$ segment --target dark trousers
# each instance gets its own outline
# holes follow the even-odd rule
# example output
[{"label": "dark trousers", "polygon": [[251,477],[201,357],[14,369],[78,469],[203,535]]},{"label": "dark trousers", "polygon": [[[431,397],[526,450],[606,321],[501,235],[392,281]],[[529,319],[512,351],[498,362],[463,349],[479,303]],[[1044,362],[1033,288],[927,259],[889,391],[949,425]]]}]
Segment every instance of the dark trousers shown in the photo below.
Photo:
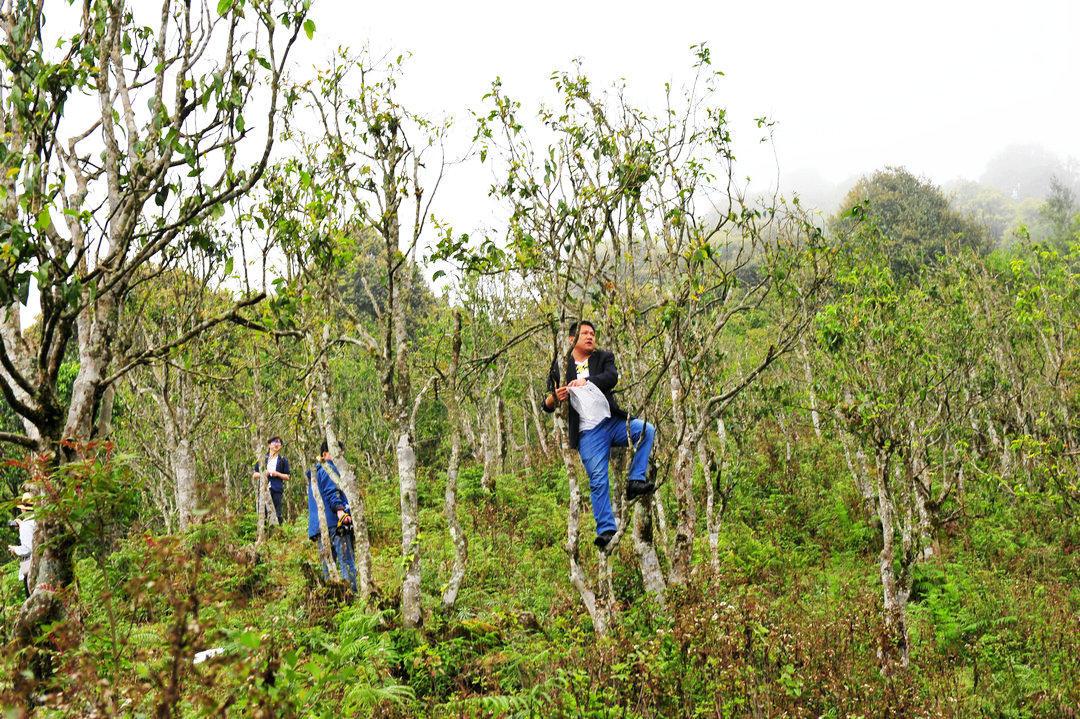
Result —
[{"label": "dark trousers", "polygon": [[279,526],[283,521],[283,492],[277,492],[271,491],[270,493],[274,509]]}]

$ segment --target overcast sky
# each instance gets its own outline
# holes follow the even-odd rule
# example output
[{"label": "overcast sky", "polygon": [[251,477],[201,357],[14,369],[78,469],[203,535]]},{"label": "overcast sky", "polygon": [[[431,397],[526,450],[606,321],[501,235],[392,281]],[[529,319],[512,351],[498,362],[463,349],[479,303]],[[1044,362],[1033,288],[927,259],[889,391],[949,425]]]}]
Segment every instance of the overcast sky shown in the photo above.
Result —
[{"label": "overcast sky", "polygon": [[[691,44],[704,41],[712,47],[714,66],[724,71],[727,106],[743,137],[755,134],[748,120],[764,113],[778,122],[775,147],[783,175],[814,175],[837,184],[884,165],[902,165],[941,184],[960,176],[976,179],[990,157],[1011,143],[1038,143],[1063,156],[1080,157],[1080,49],[1080,12],[1076,0],[981,1],[911,0],[904,2],[759,0],[755,2],[614,2],[586,0],[527,3],[485,2],[431,2],[361,3],[350,0],[317,0],[313,16],[317,24],[316,43],[302,43],[297,60],[305,64],[325,58],[331,47],[340,43],[414,52],[404,83],[408,101],[423,111],[454,114],[463,125],[496,74],[502,77],[507,91],[520,99],[550,96],[550,73],[580,56],[595,82],[625,77],[638,99],[659,98],[662,82],[688,77]],[[466,216],[482,212],[464,207],[483,184],[474,172],[464,172],[447,194]],[[741,171],[759,177],[776,174],[771,156],[745,156]]]}]

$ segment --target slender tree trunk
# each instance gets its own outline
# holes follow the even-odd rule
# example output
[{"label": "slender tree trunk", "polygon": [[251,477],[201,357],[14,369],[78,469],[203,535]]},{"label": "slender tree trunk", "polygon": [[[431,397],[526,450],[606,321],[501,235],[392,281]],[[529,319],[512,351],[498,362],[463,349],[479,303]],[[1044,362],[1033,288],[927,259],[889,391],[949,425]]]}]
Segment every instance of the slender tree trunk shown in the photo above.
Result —
[{"label": "slender tree trunk", "polygon": [[[94,420],[102,394],[106,371],[112,358],[111,341],[118,318],[114,292],[107,292],[97,298],[97,302],[91,304],[81,312],[78,319],[79,336],[79,370],[72,387],[72,395],[63,437],[83,442],[93,439]],[[79,451],[77,447],[70,447],[65,450],[69,460],[75,458]]]},{"label": "slender tree trunk", "polygon": [[790,467],[793,457],[792,433],[788,433],[788,424],[785,418],[785,414],[782,410],[778,410],[776,416],[783,438],[784,436],[785,456],[786,466]]},{"label": "slender tree trunk", "polygon": [[541,453],[546,458],[550,456],[549,448],[546,438],[546,433],[540,418],[540,411],[533,392],[528,392],[530,402],[532,411],[532,417]]},{"label": "slender tree trunk", "polygon": [[234,502],[234,491],[230,467],[228,460],[228,453],[222,454],[222,468],[223,494],[226,512],[232,507]]},{"label": "slender tree trunk", "polygon": [[715,467],[709,451],[705,444],[704,437],[699,444],[699,461],[703,470],[706,489],[706,525],[710,555],[710,566],[715,577],[720,571],[718,546],[722,507],[718,507],[718,497],[719,483],[724,470],[724,463],[726,459],[727,443],[727,431],[725,422],[721,418],[716,421],[720,444],[720,454]]},{"label": "slender tree trunk", "polygon": [[421,599],[420,574],[421,566],[419,536],[419,514],[417,494],[416,459],[411,436],[407,426],[399,429],[397,445],[397,459],[402,529],[402,553],[404,568],[404,574],[402,586],[402,612],[403,622],[406,627],[418,627],[421,622]]},{"label": "slender tree trunk", "polygon": [[320,560],[327,569],[328,575],[331,582],[336,584],[342,581],[336,563],[333,558],[331,539],[325,511],[325,506],[317,479],[317,470],[313,469],[308,481],[317,510],[319,527],[319,552]]},{"label": "slender tree trunk", "polygon": [[506,404],[501,392],[496,399],[496,434],[495,455],[499,472],[504,472],[509,449],[512,439],[512,435],[510,431],[509,416]]},{"label": "slender tree trunk", "polygon": [[457,510],[457,489],[460,458],[462,448],[461,409],[457,383],[460,359],[462,318],[460,312],[455,312],[455,318],[451,364],[448,373],[452,383],[447,392],[448,419],[451,425],[451,452],[448,462],[446,484],[444,496],[444,507],[450,536],[454,549],[454,555],[450,578],[442,597],[443,610],[451,610],[455,604],[465,574],[468,556],[468,541],[458,519]]},{"label": "slender tree trunk", "polygon": [[492,406],[493,402],[485,409],[481,409],[480,426],[480,434],[481,452],[483,459],[482,472],[480,484],[483,491],[489,497],[493,497],[495,490],[495,474],[497,470],[497,450],[496,446],[498,433],[497,420],[493,412],[488,411]]},{"label": "slender tree trunk", "polygon": [[[339,484],[351,503],[359,497],[355,474],[346,457],[343,444],[338,440],[336,432],[336,414],[332,398],[332,378],[327,351],[318,352],[316,348],[318,378],[317,407],[317,415],[321,425],[322,434],[341,474]],[[328,348],[330,339],[329,324],[324,324],[322,332],[322,348]]]},{"label": "slender tree trunk", "polygon": [[692,488],[694,457],[689,438],[685,437],[677,449],[672,476],[678,510],[674,545],[671,564],[670,583],[677,585],[683,584],[689,579],[693,549],[696,512]]},{"label": "slender tree trunk", "polygon": [[254,466],[258,468],[255,490],[257,515],[256,524],[256,548],[262,547],[266,539],[268,521],[276,522],[276,514],[269,510],[272,506],[264,458],[264,443],[266,439],[266,432],[262,422],[262,406],[261,364],[256,354],[252,380],[253,389],[249,415],[254,415],[252,426],[254,433],[251,446],[255,460]]},{"label": "slender tree trunk", "polygon": [[[659,541],[653,543],[658,543],[662,548],[666,556],[670,557],[673,553],[673,548],[671,538],[671,534],[667,520],[665,507],[659,496],[659,490],[653,495],[653,505],[655,512],[655,528]],[[654,540],[657,538],[654,534]]]},{"label": "slender tree trunk", "polygon": [[480,421],[481,429],[481,438],[477,440],[477,434],[473,427],[471,418],[469,414],[465,412],[462,413],[462,429],[465,445],[469,450],[473,460],[481,463],[485,463],[485,457],[483,443],[483,426],[482,417],[483,413],[482,404],[477,402],[477,410],[481,417]]},{"label": "slender tree trunk", "polygon": [[820,425],[820,416],[817,405],[816,393],[814,387],[813,375],[806,344],[805,334],[800,334],[800,356],[807,385],[807,390],[811,414],[812,425],[816,436],[820,441],[822,435]]},{"label": "slender tree trunk", "polygon": [[696,518],[696,510],[693,492],[693,454],[696,442],[691,427],[685,387],[680,373],[684,358],[677,338],[668,338],[672,348],[672,360],[669,380],[673,411],[677,425],[674,436],[680,438],[680,443],[676,450],[672,478],[677,507],[677,515],[669,581],[673,585],[683,585],[689,578],[693,549]]},{"label": "slender tree trunk", "polygon": [[916,512],[916,525],[915,529],[918,534],[919,560],[924,561],[931,559],[934,553],[933,542],[933,520],[928,505],[930,489],[926,484],[923,477],[926,469],[922,469],[919,474],[914,474],[911,478],[911,486],[912,498]]},{"label": "slender tree trunk", "polygon": [[169,458],[176,485],[176,499],[180,532],[186,531],[194,521],[197,505],[197,478],[195,453],[188,438],[184,437],[172,445],[173,449],[170,453]]},{"label": "slender tree trunk", "polygon": [[468,542],[457,516],[457,487],[461,448],[461,430],[456,426],[451,429],[451,453],[448,463],[447,476],[444,499],[444,506],[450,536],[454,549],[454,555],[450,578],[442,597],[442,604],[445,610],[453,609],[465,574],[468,555]]},{"label": "slender tree trunk", "polygon": [[897,662],[906,669],[909,657],[906,621],[906,595],[899,583],[895,569],[896,555],[893,502],[889,484],[889,457],[883,452],[879,452],[875,475],[877,479],[878,513],[881,523],[882,548],[879,554],[879,573],[882,584],[884,617],[884,643],[881,656],[884,671],[891,674]]}]

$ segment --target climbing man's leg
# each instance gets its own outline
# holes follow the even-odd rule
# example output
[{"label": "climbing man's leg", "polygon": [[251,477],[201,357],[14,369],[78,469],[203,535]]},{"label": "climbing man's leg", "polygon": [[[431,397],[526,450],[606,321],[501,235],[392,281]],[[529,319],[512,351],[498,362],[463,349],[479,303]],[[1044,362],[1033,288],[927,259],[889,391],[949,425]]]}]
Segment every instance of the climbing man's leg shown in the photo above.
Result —
[{"label": "climbing man's leg", "polygon": [[[628,476],[628,481],[646,481],[648,464],[654,440],[655,430],[653,425],[635,417],[630,423],[630,439],[634,447],[634,453]],[[618,446],[627,446],[627,436],[625,422],[619,422],[619,437]]]},{"label": "climbing man's leg", "polygon": [[592,506],[598,536],[616,532],[616,523],[610,502],[609,477],[610,431],[606,424],[613,421],[609,419],[600,425],[581,434],[579,441],[579,453],[589,479]]}]

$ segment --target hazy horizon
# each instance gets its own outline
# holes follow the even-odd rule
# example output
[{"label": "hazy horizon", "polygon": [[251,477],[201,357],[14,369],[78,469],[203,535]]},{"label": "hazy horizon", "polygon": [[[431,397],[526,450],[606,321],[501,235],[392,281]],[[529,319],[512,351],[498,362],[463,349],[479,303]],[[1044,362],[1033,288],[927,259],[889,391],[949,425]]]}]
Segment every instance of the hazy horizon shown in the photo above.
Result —
[{"label": "hazy horizon", "polygon": [[[824,6],[787,1],[737,5],[672,2],[645,10],[621,2],[570,3],[560,0],[533,10],[490,2],[364,6],[328,1],[315,4],[316,41],[299,48],[297,71],[326,59],[333,46],[370,44],[376,50],[413,52],[402,87],[404,100],[425,113],[455,115],[460,130],[496,75],[511,95],[531,101],[551,95],[550,73],[579,57],[596,84],[625,78],[633,96],[645,105],[659,96],[664,82],[688,78],[692,43],[708,42],[715,67],[725,72],[724,91],[739,146],[740,171],[763,183],[775,182],[777,171],[785,178],[816,178],[834,189],[884,166],[902,166],[943,186],[959,178],[978,180],[993,157],[1012,145],[1040,145],[1063,160],[1080,157],[1080,96],[1066,91],[1080,68],[1080,54],[1074,41],[1080,26],[1080,10],[1066,0],[1038,0],[1022,6],[1009,2],[907,3],[901,8],[843,0]],[[451,176],[444,199],[460,210],[473,205],[481,176],[469,171]],[[751,119],[763,114],[775,121],[775,152],[758,150]],[[477,205],[455,219],[469,225],[488,214]]]}]

